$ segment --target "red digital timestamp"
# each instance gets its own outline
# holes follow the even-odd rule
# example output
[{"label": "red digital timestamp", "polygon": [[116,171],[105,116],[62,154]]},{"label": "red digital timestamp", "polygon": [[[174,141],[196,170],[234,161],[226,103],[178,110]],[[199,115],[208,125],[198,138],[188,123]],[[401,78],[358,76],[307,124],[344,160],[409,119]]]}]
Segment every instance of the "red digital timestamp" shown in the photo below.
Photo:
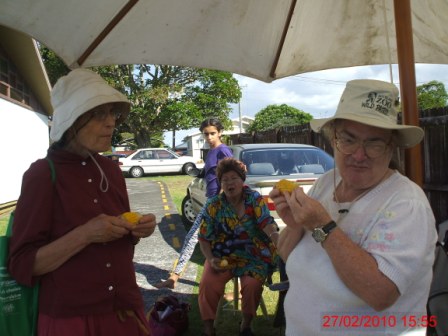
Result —
[{"label": "red digital timestamp", "polygon": [[375,315],[340,314],[324,314],[322,317],[322,321],[321,325],[322,329],[343,329],[348,328],[359,329],[396,328],[394,327],[405,328],[418,328],[437,327],[437,316],[433,315],[405,315],[401,314]]}]

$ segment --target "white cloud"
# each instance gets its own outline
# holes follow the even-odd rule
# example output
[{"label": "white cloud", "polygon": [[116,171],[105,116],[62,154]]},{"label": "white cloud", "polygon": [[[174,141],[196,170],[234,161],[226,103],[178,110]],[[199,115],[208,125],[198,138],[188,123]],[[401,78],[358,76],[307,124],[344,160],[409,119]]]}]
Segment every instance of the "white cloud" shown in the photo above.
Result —
[{"label": "white cloud", "polygon": [[[312,114],[316,118],[323,118],[333,115],[340,96],[348,80],[366,78],[390,81],[390,73],[388,65],[379,65],[375,66],[368,66],[326,70],[317,72],[303,74],[282,79],[270,83],[266,83],[246,77],[235,75],[242,89],[242,98],[241,103],[232,106],[234,111],[231,117],[235,118],[239,116],[239,106],[243,115],[253,116],[262,109],[271,104],[286,104]],[[433,80],[443,82],[448,90],[448,65],[416,64],[416,80],[417,86]],[[393,65],[392,70],[393,81],[399,88],[399,77],[397,65]],[[192,133],[192,130],[177,132],[176,143],[178,145],[186,135]],[[167,143],[171,143],[171,131],[165,138]]]}]

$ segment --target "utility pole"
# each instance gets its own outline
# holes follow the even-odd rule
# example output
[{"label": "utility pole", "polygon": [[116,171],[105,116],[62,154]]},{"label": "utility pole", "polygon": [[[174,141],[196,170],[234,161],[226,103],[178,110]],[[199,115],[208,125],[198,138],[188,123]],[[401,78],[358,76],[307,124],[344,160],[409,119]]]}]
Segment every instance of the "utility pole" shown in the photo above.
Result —
[{"label": "utility pole", "polygon": [[[242,114],[241,105],[242,95],[239,101],[238,107],[239,113],[239,125],[240,133],[243,133],[242,120]],[[248,86],[246,85],[242,85],[241,84],[240,89],[246,88]]]}]

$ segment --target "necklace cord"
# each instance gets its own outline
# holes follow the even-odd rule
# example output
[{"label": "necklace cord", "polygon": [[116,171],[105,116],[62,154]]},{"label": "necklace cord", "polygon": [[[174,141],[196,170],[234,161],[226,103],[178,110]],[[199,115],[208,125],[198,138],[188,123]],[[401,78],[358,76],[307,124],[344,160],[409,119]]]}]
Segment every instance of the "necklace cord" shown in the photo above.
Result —
[{"label": "necklace cord", "polygon": [[[353,204],[379,185],[387,178],[389,174],[389,170],[386,170],[386,172],[378,182],[365,190],[352,201],[350,203],[348,207],[349,208],[341,208],[337,211],[340,215],[344,215],[348,213]],[[338,204],[339,208],[341,203],[339,200],[337,196],[337,191],[336,191],[338,187],[342,181],[342,177],[337,186],[336,185],[336,169],[334,169],[333,178],[334,189],[333,193],[334,201]]]},{"label": "necklace cord", "polygon": [[104,172],[98,163],[90,152],[87,153],[98,168],[100,172],[101,176],[100,186],[100,190],[104,193],[108,191],[109,185],[108,179],[107,178]]}]

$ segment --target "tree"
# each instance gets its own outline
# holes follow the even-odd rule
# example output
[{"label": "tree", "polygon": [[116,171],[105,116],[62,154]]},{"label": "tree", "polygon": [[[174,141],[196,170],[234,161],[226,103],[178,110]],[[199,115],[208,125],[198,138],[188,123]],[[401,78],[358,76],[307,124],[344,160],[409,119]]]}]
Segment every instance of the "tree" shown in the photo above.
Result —
[{"label": "tree", "polygon": [[70,69],[66,65],[53,51],[40,44],[40,53],[51,85],[53,86],[59,78],[69,73]]},{"label": "tree", "polygon": [[241,96],[241,91],[236,80],[231,73],[204,69],[197,69],[174,66],[158,65],[140,65],[118,65],[96,68],[95,70],[99,73],[112,85],[119,90],[126,93],[132,104],[131,114],[119,130],[133,133],[138,147],[148,147],[154,139],[160,140],[164,131],[174,131],[188,129],[198,126],[203,119],[213,116],[218,117],[226,127],[232,125],[229,117],[231,110],[228,104],[237,102]]},{"label": "tree", "polygon": [[427,83],[419,86],[417,86],[417,96],[418,106],[419,110],[424,110],[434,108],[439,108],[447,106],[448,95],[446,91],[445,87],[443,83],[438,81],[431,81]]},{"label": "tree", "polygon": [[[199,126],[200,122],[210,116],[218,117],[223,123],[226,128],[231,126],[230,114],[231,110],[229,103],[237,103],[241,96],[241,91],[237,81],[229,72],[164,65],[159,65],[137,64],[139,65],[115,65],[92,68],[112,86],[127,95],[132,104],[130,114],[125,122],[118,129],[120,133],[128,132],[133,134],[136,143],[139,148],[163,144],[163,132],[170,131],[184,130]],[[44,61],[48,71],[59,75],[67,74],[60,70],[56,55],[47,49]],[[114,145],[119,138],[117,135],[114,139]]]},{"label": "tree", "polygon": [[283,126],[298,125],[308,123],[312,119],[312,115],[290,106],[284,104],[280,105],[269,105],[257,113],[254,120],[248,128],[248,132],[260,131],[264,131],[269,129],[278,128]]}]

